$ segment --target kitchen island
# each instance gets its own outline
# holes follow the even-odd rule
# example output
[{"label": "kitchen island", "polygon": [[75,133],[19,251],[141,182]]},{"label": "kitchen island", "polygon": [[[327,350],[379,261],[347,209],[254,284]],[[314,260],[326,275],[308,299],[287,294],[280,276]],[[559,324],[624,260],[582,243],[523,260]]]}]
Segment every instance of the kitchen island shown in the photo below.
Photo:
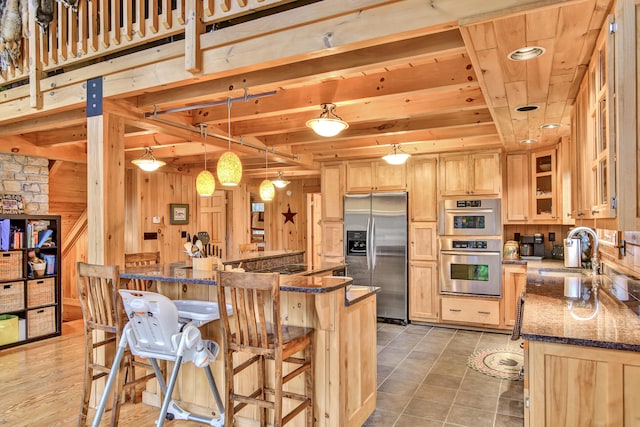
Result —
[{"label": "kitchen island", "polygon": [[639,285],[631,279],[613,280],[604,275],[586,275],[561,269],[544,271],[540,269],[537,274],[528,273],[521,331],[525,344],[525,426],[636,426],[640,425],[640,396],[637,392],[640,386],[640,319],[637,312],[627,307],[635,303],[631,291]]},{"label": "kitchen island", "polygon": [[[376,407],[376,288],[352,285],[349,277],[289,275],[280,275],[281,297],[281,314],[283,323],[314,328],[314,381],[315,397],[314,412],[317,426],[361,426]],[[120,272],[122,280],[140,279],[154,282],[154,290],[173,299],[191,299],[217,302],[215,271],[193,270],[182,263],[129,268]],[[187,365],[181,370],[181,375],[174,397],[193,410],[200,411],[215,410],[215,404],[209,394],[201,391],[208,388],[206,377],[199,370]],[[222,343],[221,325],[218,320],[201,327],[203,337]],[[240,411],[236,426],[250,425],[258,415],[252,407]],[[149,404],[160,406],[160,400],[154,384],[150,383],[143,395],[143,401]],[[224,365],[221,357],[217,359],[212,368],[219,387],[223,393]],[[300,416],[288,425],[303,426],[304,417]],[[247,375],[238,386],[243,388],[243,382],[250,383],[255,379]],[[292,381],[292,388],[303,386]]]}]

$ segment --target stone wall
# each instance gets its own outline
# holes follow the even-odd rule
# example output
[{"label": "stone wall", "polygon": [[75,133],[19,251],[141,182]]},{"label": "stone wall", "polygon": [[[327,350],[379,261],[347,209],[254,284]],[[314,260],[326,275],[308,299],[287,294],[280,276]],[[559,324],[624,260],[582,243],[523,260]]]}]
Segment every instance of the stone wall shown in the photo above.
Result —
[{"label": "stone wall", "polygon": [[0,154],[0,194],[21,194],[23,198],[24,208],[24,214],[46,214],[49,210],[49,160],[45,158],[29,157],[21,155],[7,154]]}]

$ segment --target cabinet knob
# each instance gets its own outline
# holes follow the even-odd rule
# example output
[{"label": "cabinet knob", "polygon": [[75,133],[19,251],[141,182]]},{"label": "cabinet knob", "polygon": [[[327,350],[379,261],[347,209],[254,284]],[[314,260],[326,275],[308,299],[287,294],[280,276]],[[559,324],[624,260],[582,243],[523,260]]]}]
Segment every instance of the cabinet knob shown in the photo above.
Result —
[{"label": "cabinet knob", "polygon": [[600,212],[599,210],[592,209],[591,212],[592,214],[596,214]]}]

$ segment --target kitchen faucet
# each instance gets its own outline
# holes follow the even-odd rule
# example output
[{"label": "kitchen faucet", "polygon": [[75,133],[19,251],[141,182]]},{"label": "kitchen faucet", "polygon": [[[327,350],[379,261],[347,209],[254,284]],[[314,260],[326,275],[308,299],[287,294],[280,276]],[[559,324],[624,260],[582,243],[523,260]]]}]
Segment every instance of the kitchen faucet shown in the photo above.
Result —
[{"label": "kitchen faucet", "polygon": [[593,242],[592,256],[591,260],[592,264],[592,271],[594,275],[598,274],[599,268],[599,259],[598,252],[599,240],[597,235],[595,231],[589,227],[583,226],[579,226],[570,230],[567,236],[567,239],[570,243],[574,235],[578,233],[583,231],[592,236]]}]

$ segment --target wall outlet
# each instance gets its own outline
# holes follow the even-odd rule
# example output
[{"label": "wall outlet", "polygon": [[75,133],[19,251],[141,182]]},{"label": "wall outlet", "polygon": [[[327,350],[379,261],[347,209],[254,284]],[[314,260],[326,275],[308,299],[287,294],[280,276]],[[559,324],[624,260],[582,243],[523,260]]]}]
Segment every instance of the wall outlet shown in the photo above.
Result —
[{"label": "wall outlet", "polygon": [[160,222],[160,217],[158,216],[154,216],[152,220],[154,224],[159,224]]}]

